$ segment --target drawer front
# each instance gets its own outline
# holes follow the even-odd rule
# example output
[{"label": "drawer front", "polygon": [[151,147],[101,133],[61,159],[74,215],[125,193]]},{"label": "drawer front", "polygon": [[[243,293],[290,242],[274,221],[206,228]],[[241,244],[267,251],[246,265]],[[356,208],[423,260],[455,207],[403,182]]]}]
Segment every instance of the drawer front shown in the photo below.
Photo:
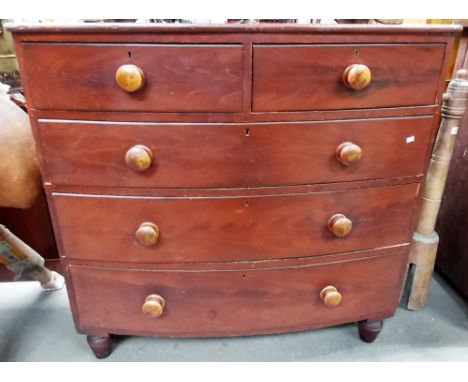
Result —
[{"label": "drawer front", "polygon": [[[46,166],[46,179],[53,184],[124,187],[164,188],[189,188],[288,185],[348,181],[419,175],[423,173],[431,136],[432,117],[403,118],[306,123],[252,124],[165,124],[75,123],[60,121],[41,122],[39,127]],[[150,167],[143,171],[135,171],[125,160],[127,151],[136,145],[144,145],[154,154]],[[336,158],[337,149],[343,142],[352,142],[362,149],[362,159],[347,167]]]},{"label": "drawer front", "polygon": [[[116,111],[195,112],[205,111],[220,112],[233,112],[241,110],[243,78],[243,50],[241,45],[156,45],[134,44],[43,44],[25,43],[23,47],[22,63],[29,90],[28,98],[29,106],[38,109]],[[116,72],[119,67],[129,64],[135,65],[142,70],[145,80],[143,87],[133,93],[122,90],[116,83]]]},{"label": "drawer front", "polygon": [[[245,335],[300,330],[367,319],[387,317],[393,314],[397,304],[406,257],[406,252],[354,261],[316,265],[255,270],[191,271],[151,271],[125,270],[71,265],[69,269],[80,330],[89,332],[105,330],[114,333],[179,336],[216,336]],[[164,299],[163,313],[158,317],[150,316],[141,312],[147,296],[157,294]],[[334,307],[326,307],[319,295],[322,289],[330,285],[334,285],[342,296],[341,304]]]},{"label": "drawer front", "polygon": [[[63,250],[62,255],[68,258],[122,262],[156,263],[165,262],[217,262],[281,258],[303,257],[396,245],[409,241],[418,184],[391,187],[305,194],[238,197],[196,197],[190,198],[172,197],[130,197],[64,194],[52,194]],[[352,222],[352,229],[346,237],[338,237],[329,230],[329,220],[336,214],[342,214]],[[157,241],[150,246],[141,245],[137,238],[141,234],[147,234]],[[145,229],[140,225],[147,222],[152,223],[158,228]],[[348,227],[348,221],[340,219],[337,227]]]},{"label": "drawer front", "polygon": [[[390,44],[374,45],[351,44],[347,45],[255,45],[253,51],[253,111],[294,111],[392,107],[430,105],[436,103],[436,95],[445,52],[445,44]],[[368,86],[360,90],[353,90],[344,85],[342,79],[343,73],[347,67],[354,64],[366,65],[371,71],[371,80]]]}]

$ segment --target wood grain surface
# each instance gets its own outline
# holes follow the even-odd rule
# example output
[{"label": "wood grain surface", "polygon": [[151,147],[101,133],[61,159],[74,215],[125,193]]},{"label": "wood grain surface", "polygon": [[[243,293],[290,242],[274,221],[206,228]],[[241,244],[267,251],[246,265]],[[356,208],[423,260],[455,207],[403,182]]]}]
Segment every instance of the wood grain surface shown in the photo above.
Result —
[{"label": "wood grain surface", "polygon": [[[435,102],[438,85],[445,49],[444,44],[411,45],[370,45],[350,44],[348,45],[255,45],[253,52],[253,111],[264,111],[321,110],[428,105]],[[351,64],[365,64],[372,72],[372,81],[365,89],[355,90],[347,88],[342,81],[343,71]]]},{"label": "wood grain surface", "polygon": [[[153,271],[118,269],[71,265],[69,269],[71,284],[75,293],[77,328],[87,333],[117,333],[172,336],[227,336],[294,331],[355,321],[367,318],[385,318],[393,314],[398,299],[406,257],[406,251],[401,251],[396,254],[364,258],[359,260],[297,266],[259,270],[163,271]],[[158,294],[165,299],[164,313],[159,317],[151,317],[141,311],[147,295]],[[332,308],[325,306],[319,296],[321,289],[328,285],[334,285],[343,295],[341,305]]]},{"label": "wood grain surface", "polygon": [[[309,256],[388,246],[409,242],[417,193],[419,189],[417,183],[393,187],[292,195],[274,195],[258,197],[172,198],[148,198],[87,195],[53,194],[53,199],[63,250],[62,255],[70,259],[100,260],[104,261],[153,263],[162,262],[188,262],[197,261],[220,262]],[[143,247],[135,238],[135,233],[142,222],[151,222],[159,227],[159,239],[153,247]],[[353,229],[345,238],[337,238],[328,228],[329,218],[338,213],[344,214],[352,221]]]},{"label": "wood grain surface", "polygon": [[[28,95],[28,107],[41,109],[80,110],[145,111],[161,111],[192,112],[196,111],[231,112],[240,111],[242,106],[243,50],[241,45],[212,45],[194,46],[181,44],[177,45],[99,44],[63,44],[59,43],[43,44],[23,44],[24,70],[28,75],[27,81],[31,91]],[[145,74],[145,84],[142,89],[131,94],[120,89],[115,79],[117,69],[124,64],[137,65]]]},{"label": "wood grain surface", "polygon": [[[39,123],[41,147],[46,163],[45,180],[55,185],[161,188],[252,187],[336,182],[421,175],[424,171],[429,147],[431,140],[432,117],[405,118],[307,123],[233,124],[139,124],[57,121],[50,120]],[[153,165],[145,171],[135,171],[125,163],[126,151],[136,145],[146,145],[153,152]],[[336,150],[341,143],[349,141],[359,145],[363,151],[361,161],[350,166],[345,166],[336,159]]]}]

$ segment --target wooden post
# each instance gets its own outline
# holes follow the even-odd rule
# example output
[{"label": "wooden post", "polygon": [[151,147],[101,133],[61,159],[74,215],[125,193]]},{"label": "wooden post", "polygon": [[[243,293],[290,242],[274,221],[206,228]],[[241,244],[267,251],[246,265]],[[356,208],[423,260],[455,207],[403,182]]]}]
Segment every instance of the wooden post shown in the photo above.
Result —
[{"label": "wooden post", "polygon": [[416,227],[412,240],[409,259],[409,265],[413,265],[411,274],[412,278],[407,308],[411,310],[418,310],[423,308],[427,303],[439,240],[438,234],[434,230],[444,190],[451,158],[453,151],[460,121],[465,111],[466,102],[468,98],[468,70],[458,70],[456,77],[449,84],[447,92],[443,95],[442,118],[425,181],[420,211]]}]

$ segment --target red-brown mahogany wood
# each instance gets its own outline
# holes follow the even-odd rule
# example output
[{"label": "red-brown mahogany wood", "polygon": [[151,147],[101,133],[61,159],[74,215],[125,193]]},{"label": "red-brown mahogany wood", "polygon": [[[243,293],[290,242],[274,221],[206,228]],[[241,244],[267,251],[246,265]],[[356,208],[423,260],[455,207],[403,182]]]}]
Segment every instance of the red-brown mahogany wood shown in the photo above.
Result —
[{"label": "red-brown mahogany wood", "polygon": [[[454,34],[462,28],[455,26],[305,26],[277,25],[195,26],[82,24],[62,26],[14,26],[16,48],[58,246],[67,271],[69,297],[77,327],[88,335],[99,356],[110,352],[109,334],[183,335],[198,336],[252,334],[299,330],[361,320],[361,336],[369,325],[393,314],[400,294],[414,212],[436,128]],[[136,93],[127,94],[115,83],[115,70],[125,64],[138,65],[148,81]],[[149,145],[155,160],[147,170],[137,173],[125,167],[125,153],[135,144]],[[357,91],[347,89],[342,80],[343,69],[352,64],[368,65],[373,77],[368,87]],[[336,160],[336,148],[343,142],[353,142],[363,149],[360,161],[347,168]],[[352,219],[353,229],[347,237],[338,240],[326,225],[333,214],[342,214]],[[161,232],[155,245],[147,248],[139,245],[134,233],[142,223],[156,224]],[[165,300],[163,314],[154,320],[141,312],[143,302],[150,295],[159,295]],[[326,308],[319,295],[325,286],[334,286],[343,297],[340,306]]]},{"label": "red-brown mahogany wood", "polygon": [[[175,45],[101,44],[74,44],[70,45],[58,43],[42,44],[23,44],[24,70],[28,75],[30,92],[27,105],[39,109],[80,110],[147,111],[163,111],[192,112],[196,111],[229,112],[240,111],[242,107],[243,49],[241,45],[214,45],[194,46],[181,44]],[[123,64],[137,65],[145,74],[145,87],[134,93],[128,93],[120,89],[115,79],[116,70]],[[69,91],[71,83],[74,91]]]},{"label": "red-brown mahogany wood", "polygon": [[[162,188],[179,188],[232,187],[306,184],[397,177],[423,174],[428,148],[431,140],[432,117],[406,118],[298,123],[238,124],[161,124],[74,122],[47,120],[39,123],[40,139],[46,163],[46,181],[56,185]],[[137,172],[128,167],[125,161],[127,150],[137,145],[147,146],[154,155],[153,164],[144,171]],[[346,167],[336,159],[336,150],[341,144],[350,141],[359,145],[362,151],[362,159],[352,166]]]},{"label": "red-brown mahogany wood", "polygon": [[[431,104],[435,101],[441,68],[444,57],[445,48],[444,44],[418,45],[367,45],[352,44],[348,45],[322,45],[318,46],[302,45],[264,45],[254,46],[253,55],[253,111],[284,111],[317,109],[321,110],[420,105]],[[357,90],[350,89],[342,83],[342,72],[351,64],[365,64],[372,71],[372,81],[365,89]]]},{"label": "red-brown mahogany wood", "polygon": [[424,179],[424,173],[416,176],[412,176],[366,180],[347,182],[320,183],[301,185],[258,187],[220,188],[191,188],[187,189],[177,188],[117,188],[86,186],[57,186],[46,182],[45,187],[48,191],[49,197],[52,193],[77,194],[116,195],[125,196],[148,197],[201,197],[258,196],[275,194],[279,195],[298,194],[314,192],[354,190],[361,188],[365,188],[382,187],[417,183],[417,188],[421,186],[420,182]]},{"label": "red-brown mahogany wood", "polygon": [[344,261],[351,261],[369,257],[398,253],[402,251],[407,251],[410,243],[406,243],[398,245],[368,249],[358,251],[344,252],[332,254],[324,254],[316,256],[294,258],[294,257],[275,259],[262,259],[250,261],[218,262],[199,262],[181,263],[174,262],[156,263],[140,262],[137,264],[130,262],[120,262],[110,261],[70,259],[66,258],[60,259],[64,269],[70,265],[81,265],[101,267],[115,267],[125,269],[163,270],[174,271],[180,270],[193,271],[204,270],[202,271],[219,270],[268,269],[273,268],[327,263],[332,263]]},{"label": "red-brown mahogany wood", "polygon": [[186,123],[204,123],[253,122],[308,121],[319,121],[349,119],[382,118],[413,116],[431,116],[438,111],[438,104],[404,107],[361,109],[335,110],[317,110],[294,112],[250,112],[250,105],[247,112],[233,113],[218,113],[202,112],[196,113],[156,112],[141,112],[137,113],[131,112],[91,111],[69,111],[28,109],[29,113],[34,119],[49,119],[103,121],[128,122],[148,122],[152,123],[156,121],[167,123],[175,122]]},{"label": "red-brown mahogany wood", "polygon": [[[69,265],[69,272],[75,295],[79,330],[89,333],[98,332],[103,324],[108,332],[147,335],[182,336],[227,336],[294,331],[359,320],[369,317],[385,318],[393,314],[398,299],[406,257],[406,249],[394,254],[374,257],[366,257],[359,260],[254,270],[162,271],[151,271]],[[164,313],[156,318],[144,314],[141,310],[147,295],[158,294],[165,299]],[[324,304],[320,297],[320,291],[329,284],[336,285],[343,297],[340,305],[331,309]]]},{"label": "red-brown mahogany wood", "polygon": [[[394,245],[408,242],[410,238],[411,220],[414,210],[418,188],[416,184],[391,187],[293,195],[252,197],[182,198],[148,198],[87,195],[54,194],[53,199],[63,247],[63,255],[68,258],[122,262],[184,262],[203,261],[218,262],[310,256]],[[158,241],[153,247],[142,247],[134,237],[135,231],[143,221],[156,224],[160,229]],[[353,223],[353,230],[344,238],[338,238],[328,229],[329,218],[338,213],[345,214]]]}]

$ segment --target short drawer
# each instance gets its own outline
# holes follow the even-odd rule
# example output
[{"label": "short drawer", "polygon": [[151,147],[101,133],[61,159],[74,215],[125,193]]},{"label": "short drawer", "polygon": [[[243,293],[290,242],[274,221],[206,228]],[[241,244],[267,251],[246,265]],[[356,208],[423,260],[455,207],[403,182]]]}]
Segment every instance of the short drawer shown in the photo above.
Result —
[{"label": "short drawer", "polygon": [[[29,106],[36,109],[107,111],[189,112],[234,112],[241,111],[243,79],[243,49],[241,45],[189,45],[109,44],[23,43],[22,70],[25,80]],[[130,93],[120,88],[116,81],[116,72],[123,65],[134,65],[140,69],[144,77],[142,89]],[[122,81],[133,81],[126,76]],[[130,73],[135,82],[135,73]]]},{"label": "short drawer", "polygon": [[[253,111],[291,111],[375,108],[430,105],[435,103],[445,51],[445,44],[351,44],[347,45],[255,45],[253,51]],[[344,71],[352,65],[366,65],[371,75],[370,83],[364,88],[357,90],[345,86],[343,79]]]},{"label": "short drawer", "polygon": [[[211,270],[206,271],[178,270],[130,270],[71,265],[69,271],[76,309],[77,325],[80,330],[86,332],[173,336],[230,336],[295,331],[368,319],[380,319],[389,317],[394,313],[398,300],[407,256],[406,251],[367,258],[352,261],[335,262],[263,269]],[[327,286],[334,286],[342,298],[331,301],[339,305],[326,306],[319,293]],[[147,300],[156,301],[159,307],[145,305],[145,310],[154,314],[143,313],[143,306]]]},{"label": "short drawer", "polygon": [[[72,185],[155,188],[192,188],[294,185],[423,175],[431,138],[432,117],[422,117],[318,122],[246,124],[169,124],[72,122],[48,120],[39,123],[43,155],[46,163],[45,180],[55,185]],[[336,157],[345,143],[357,145],[361,153],[361,158],[347,165]],[[135,169],[128,160],[138,162],[139,154],[148,159],[147,168],[141,171]],[[141,146],[145,146],[151,153],[151,159],[142,151]],[[140,147],[140,151],[131,149]]]},{"label": "short drawer", "polygon": [[[79,259],[137,263],[188,262],[219,262],[279,258],[303,257],[390,246],[408,242],[410,238],[418,184],[367,189],[301,194],[237,197],[144,197],[66,194],[54,193],[52,198],[63,250],[62,255],[70,259]],[[336,219],[341,213],[344,217]]]}]

